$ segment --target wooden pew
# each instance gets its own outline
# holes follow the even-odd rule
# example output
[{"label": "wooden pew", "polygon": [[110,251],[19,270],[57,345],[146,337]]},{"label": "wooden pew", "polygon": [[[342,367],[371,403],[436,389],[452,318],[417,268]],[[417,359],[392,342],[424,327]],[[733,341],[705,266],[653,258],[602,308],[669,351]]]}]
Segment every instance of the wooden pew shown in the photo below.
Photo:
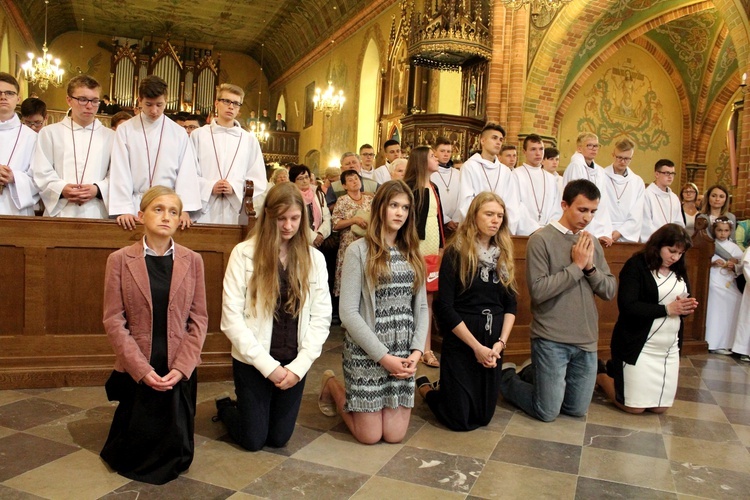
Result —
[{"label": "wooden pew", "polygon": [[[126,232],[110,221],[35,217],[33,218],[0,217],[0,389],[102,385],[112,369],[114,356],[102,328],[102,294],[106,259],[111,252],[131,244],[142,237],[142,231]],[[176,241],[200,253],[205,265],[209,320],[209,330],[202,356],[203,362],[199,370],[200,381],[231,379],[230,344],[220,331],[223,274],[232,248],[245,238],[246,228],[241,226],[198,225],[176,235]],[[708,239],[687,254],[693,293],[701,303],[699,310],[687,321],[684,353],[706,352],[704,336],[706,294],[708,287],[708,265],[714,244]],[[517,270],[520,291],[518,316],[505,359],[520,362],[529,357],[529,326],[531,318],[525,280],[525,258],[526,238],[514,238]],[[598,301],[600,308],[600,350],[603,357],[608,358],[609,342],[617,313],[616,302]],[[641,245],[617,244],[604,252],[616,277],[623,264]]]}]

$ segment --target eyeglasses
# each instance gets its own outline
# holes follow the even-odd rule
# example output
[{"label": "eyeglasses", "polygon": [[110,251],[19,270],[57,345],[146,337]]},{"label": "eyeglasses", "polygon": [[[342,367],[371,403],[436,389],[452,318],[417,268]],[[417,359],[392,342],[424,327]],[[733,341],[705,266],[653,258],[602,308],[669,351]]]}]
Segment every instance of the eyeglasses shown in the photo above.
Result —
[{"label": "eyeglasses", "polygon": [[100,98],[89,99],[85,97],[82,97],[68,96],[72,99],[76,101],[82,106],[86,106],[89,104],[91,104],[98,107],[101,102]]},{"label": "eyeglasses", "polygon": [[2,96],[10,98],[14,97],[18,95],[18,93],[14,91],[0,91],[0,96]]},{"label": "eyeglasses", "polygon": [[616,160],[617,160],[624,163],[629,163],[632,159],[632,157],[616,156],[615,155]]},{"label": "eyeglasses", "polygon": [[676,174],[676,172],[674,171],[656,171],[657,173],[670,177],[674,177]]},{"label": "eyeglasses", "polygon": [[227,106],[233,106],[238,108],[242,106],[242,102],[229,100],[229,99],[220,98],[216,100],[226,105]]},{"label": "eyeglasses", "polygon": [[362,153],[361,156],[370,157],[374,157],[375,155],[375,153]]},{"label": "eyeglasses", "polygon": [[600,145],[598,144],[588,144],[586,145],[587,149],[592,149],[590,150],[599,149],[600,147]]},{"label": "eyeglasses", "polygon": [[40,127],[42,126],[44,122],[43,120],[35,121],[23,120],[23,124],[29,127]]}]

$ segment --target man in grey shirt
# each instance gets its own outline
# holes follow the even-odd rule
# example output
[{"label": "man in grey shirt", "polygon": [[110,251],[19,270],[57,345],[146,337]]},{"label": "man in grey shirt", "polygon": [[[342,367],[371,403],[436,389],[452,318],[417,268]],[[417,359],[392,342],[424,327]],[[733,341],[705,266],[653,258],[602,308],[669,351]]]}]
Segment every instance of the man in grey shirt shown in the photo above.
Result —
[{"label": "man in grey shirt", "polygon": [[562,204],[563,214],[560,220],[549,224],[532,235],[527,243],[526,268],[533,318],[531,325],[531,346],[533,382],[524,380],[516,374],[514,365],[502,371],[501,393],[505,399],[514,404],[531,416],[543,421],[554,421],[561,412],[573,416],[585,416],[591,400],[597,373],[598,314],[594,296],[610,301],[616,293],[616,279],[610,272],[599,241],[584,229],[591,221],[598,208],[600,192],[596,185],[585,179],[568,182],[564,190]]}]

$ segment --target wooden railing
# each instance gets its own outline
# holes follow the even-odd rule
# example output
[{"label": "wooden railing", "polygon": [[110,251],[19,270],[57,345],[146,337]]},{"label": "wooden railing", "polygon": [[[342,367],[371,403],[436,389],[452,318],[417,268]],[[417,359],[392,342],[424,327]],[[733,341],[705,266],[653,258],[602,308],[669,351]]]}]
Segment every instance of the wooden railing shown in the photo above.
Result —
[{"label": "wooden railing", "polygon": [[[71,219],[0,217],[0,389],[102,385],[113,367],[114,357],[102,326],[102,296],[106,259],[112,251],[129,245],[143,237],[141,231],[125,232],[112,221]],[[197,225],[175,236],[176,241],[200,253],[204,261],[209,319],[209,330],[203,351],[200,380],[225,380],[231,378],[230,344],[220,331],[223,274],[232,248],[245,238],[246,228],[241,226]],[[693,294],[700,302],[700,308],[687,319],[683,353],[705,352],[704,332],[709,263],[714,244],[703,236],[687,255]],[[525,260],[526,238],[514,238],[517,272],[520,293],[517,320],[507,349],[506,360],[522,361],[530,354],[529,327],[531,319],[525,276]],[[617,317],[616,301],[604,302],[598,300],[600,316],[600,352],[607,358],[611,332]],[[616,277],[624,263],[641,245],[617,244],[605,251],[608,263]]]}]

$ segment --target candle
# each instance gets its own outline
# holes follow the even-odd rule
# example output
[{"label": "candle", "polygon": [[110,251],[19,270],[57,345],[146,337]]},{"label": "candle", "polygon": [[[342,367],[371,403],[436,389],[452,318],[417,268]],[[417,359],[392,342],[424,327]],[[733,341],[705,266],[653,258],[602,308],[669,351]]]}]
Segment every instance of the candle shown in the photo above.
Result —
[{"label": "candle", "polygon": [[746,85],[747,81],[747,73],[743,73],[742,77],[742,81],[741,85],[744,86]]}]

